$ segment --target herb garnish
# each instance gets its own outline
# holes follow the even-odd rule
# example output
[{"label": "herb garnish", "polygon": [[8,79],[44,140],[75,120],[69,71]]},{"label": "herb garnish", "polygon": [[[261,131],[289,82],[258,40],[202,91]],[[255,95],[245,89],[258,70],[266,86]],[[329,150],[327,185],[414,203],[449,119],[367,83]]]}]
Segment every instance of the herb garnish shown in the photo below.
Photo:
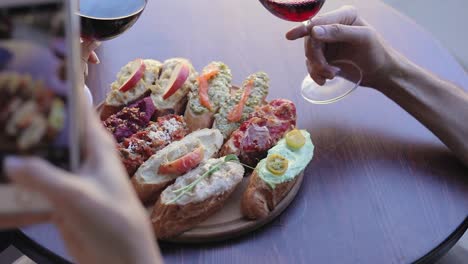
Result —
[{"label": "herb garnish", "polygon": [[256,169],[241,163],[240,162],[237,156],[233,154],[231,154],[224,157],[224,160],[214,165],[197,179],[188,185],[173,191],[172,192],[178,195],[172,200],[168,203],[170,204],[175,202],[188,192],[193,190],[194,187],[205,178],[210,176],[214,173],[220,170],[221,165],[222,165],[228,162],[233,161],[240,163],[242,165],[252,169]]}]

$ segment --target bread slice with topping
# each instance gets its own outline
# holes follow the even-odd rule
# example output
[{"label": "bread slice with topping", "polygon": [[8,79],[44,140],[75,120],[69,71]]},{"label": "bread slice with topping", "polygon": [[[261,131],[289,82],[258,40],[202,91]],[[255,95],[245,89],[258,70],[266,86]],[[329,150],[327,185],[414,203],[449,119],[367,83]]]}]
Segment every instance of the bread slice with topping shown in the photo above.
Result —
[{"label": "bread slice with topping", "polygon": [[[163,64],[157,60],[147,59],[144,60],[138,59],[128,63],[123,67],[121,69],[117,75],[117,79],[111,85],[111,90],[108,94],[100,112],[101,120],[103,120],[115,113],[125,106],[138,100],[146,96],[150,93],[150,89],[156,86]],[[137,70],[135,64],[139,64],[137,63],[144,64],[144,70],[139,78],[134,78]],[[134,79],[134,83],[130,84],[131,87],[127,87],[129,89],[123,92],[121,88],[132,78]]]},{"label": "bread slice with topping", "polygon": [[212,62],[204,68],[201,74],[197,79],[196,85],[194,85],[192,90],[189,93],[189,99],[184,117],[190,130],[193,131],[204,128],[212,128],[213,122],[214,114],[218,112],[220,106],[224,104],[230,95],[232,76],[231,72],[228,66],[221,62]]},{"label": "bread slice with topping", "polygon": [[226,161],[225,157],[215,159],[211,159],[205,162],[196,169],[177,179],[175,183],[171,185],[163,191],[153,210],[151,218],[157,239],[164,239],[176,236],[192,228],[212,215],[222,208],[225,203],[236,187],[242,180],[244,173],[244,169],[242,165],[235,161]]},{"label": "bread slice with topping", "polygon": [[222,145],[223,141],[221,133],[216,129],[203,129],[190,134],[178,141],[172,143],[153,155],[139,167],[131,181],[139,197],[145,204],[155,202],[163,189],[174,181],[178,177],[197,167],[201,163],[215,156],[218,152]]},{"label": "bread slice with topping", "polygon": [[161,73],[156,85],[150,86],[151,92],[151,97],[157,110],[157,115],[160,116],[170,113],[179,114],[183,114],[187,103],[187,95],[196,83],[197,73],[191,62],[189,60],[182,58],[172,58],[165,61],[162,67]]},{"label": "bread slice with topping", "polygon": [[235,154],[245,164],[252,166],[256,166],[258,162],[266,156],[268,150],[272,147],[289,131],[295,127],[297,117],[296,112],[296,108],[293,102],[285,99],[275,99],[268,103],[257,108],[255,112],[251,113],[249,119],[242,123],[240,127],[233,132],[220,151],[220,155],[224,155]]},{"label": "bread slice with topping", "polygon": [[255,111],[256,107],[260,106],[266,103],[265,100],[268,94],[269,86],[269,78],[267,74],[263,72],[259,72],[250,75],[244,82],[241,89],[239,89],[227,100],[225,104],[221,105],[219,112],[215,114],[215,117],[213,127],[219,129],[223,135],[226,140],[235,130],[239,128],[242,122],[246,121],[251,113]]},{"label": "bread slice with topping", "polygon": [[305,169],[313,157],[314,146],[308,132],[304,130],[293,130],[287,134],[285,138],[281,139],[278,144],[269,150],[267,158],[261,160],[258,164],[249,180],[246,190],[243,195],[241,203],[241,211],[246,218],[253,219],[261,219],[267,217],[286,196],[297,181],[298,177]]}]

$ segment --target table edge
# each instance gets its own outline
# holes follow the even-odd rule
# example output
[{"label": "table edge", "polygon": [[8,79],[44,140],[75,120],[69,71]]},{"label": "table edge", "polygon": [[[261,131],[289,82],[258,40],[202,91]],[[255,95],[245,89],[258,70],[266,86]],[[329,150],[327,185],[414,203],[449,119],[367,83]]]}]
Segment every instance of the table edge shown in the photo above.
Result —
[{"label": "table edge", "polygon": [[[62,263],[67,264],[72,263],[31,239],[24,233],[20,230],[15,230],[13,233],[12,244],[32,260],[38,263],[42,263],[46,260],[51,263]],[[416,264],[420,264],[433,263],[447,253],[460,239],[468,229],[468,215],[463,222],[443,241],[436,247],[412,263]],[[270,225],[272,223],[268,223],[264,228]]]},{"label": "table edge", "polygon": [[443,241],[439,245],[423,256],[414,262],[414,264],[426,264],[433,263],[443,257],[460,239],[468,229],[468,216],[466,216],[464,221]]}]

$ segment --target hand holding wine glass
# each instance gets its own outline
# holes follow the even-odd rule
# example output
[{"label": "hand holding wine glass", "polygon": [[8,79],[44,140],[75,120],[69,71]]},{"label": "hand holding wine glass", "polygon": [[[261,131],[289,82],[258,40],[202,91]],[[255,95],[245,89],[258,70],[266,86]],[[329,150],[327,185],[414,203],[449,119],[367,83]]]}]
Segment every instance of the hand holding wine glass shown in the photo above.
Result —
[{"label": "hand holding wine glass", "polygon": [[[379,82],[384,76],[388,74],[394,63],[393,58],[394,51],[366,21],[359,16],[357,10],[351,6],[345,6],[336,10],[316,17],[310,20],[310,23],[298,26],[290,30],[286,35],[287,39],[292,40],[304,38],[305,44],[306,64],[311,77],[318,85],[323,85],[326,79],[333,79],[335,76],[335,70],[327,63],[332,61],[343,60],[351,61],[361,69],[362,73],[362,79],[361,84],[365,86],[377,87]],[[339,69],[345,77],[346,75],[346,68]]]}]

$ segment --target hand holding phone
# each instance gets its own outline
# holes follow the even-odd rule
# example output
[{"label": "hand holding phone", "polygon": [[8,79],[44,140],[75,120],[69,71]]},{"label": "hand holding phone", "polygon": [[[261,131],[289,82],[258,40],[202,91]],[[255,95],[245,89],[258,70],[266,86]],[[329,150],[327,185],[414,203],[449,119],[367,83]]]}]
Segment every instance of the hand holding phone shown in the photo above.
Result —
[{"label": "hand holding phone", "polygon": [[[79,84],[79,27],[74,11],[73,1],[65,0],[5,0],[0,3],[0,161],[3,165],[3,159],[8,156],[40,157],[67,171],[74,171],[79,165],[81,120],[78,104],[82,89]],[[46,201],[32,192],[17,188],[6,181],[4,168],[1,168],[0,175],[1,180],[0,191],[0,214],[18,214],[26,212],[44,212],[48,206]]]}]

